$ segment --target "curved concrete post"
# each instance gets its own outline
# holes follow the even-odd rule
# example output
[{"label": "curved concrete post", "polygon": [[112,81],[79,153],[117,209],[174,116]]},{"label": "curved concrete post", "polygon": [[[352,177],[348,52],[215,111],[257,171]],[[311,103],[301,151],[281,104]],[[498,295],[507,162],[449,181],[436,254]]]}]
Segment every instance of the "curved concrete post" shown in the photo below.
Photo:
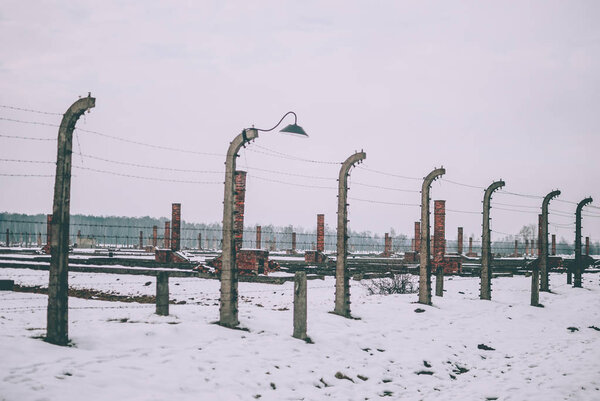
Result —
[{"label": "curved concrete post", "polygon": [[431,305],[431,269],[430,246],[430,199],[429,195],[432,182],[436,179],[442,176],[446,172],[444,168],[440,168],[432,171],[425,177],[422,185],[421,216],[420,263],[419,296],[419,303],[429,305]]},{"label": "curved concrete post", "polygon": [[582,287],[582,276],[583,264],[581,252],[581,248],[582,244],[581,239],[581,215],[583,207],[592,202],[594,200],[590,197],[583,199],[577,206],[576,212],[575,255],[575,259],[574,280],[573,287]]},{"label": "curved concrete post", "polygon": [[347,242],[348,238],[347,231],[347,191],[348,177],[351,167],[359,163],[366,158],[366,152],[357,152],[346,159],[342,164],[339,175],[338,184],[338,200],[337,223],[337,250],[335,308],[333,313],[346,317],[351,317],[350,306],[350,293],[348,272],[346,267],[347,255]]},{"label": "curved concrete post", "polygon": [[490,218],[491,198],[492,194],[497,190],[505,186],[505,182],[501,180],[492,183],[485,191],[483,203],[483,220],[482,243],[482,258],[480,294],[480,299],[489,300],[491,299],[491,275],[492,275],[490,263],[491,259]]},{"label": "curved concrete post", "polygon": [[69,240],[70,210],[70,196],[72,161],[72,142],[75,125],[82,114],[95,106],[95,99],[89,95],[74,102],[64,114],[59,129],[58,136],[57,157],[51,230],[51,239],[50,248],[51,256],[49,276],[46,341],[59,345],[67,345],[68,341],[68,262]]},{"label": "curved concrete post", "polygon": [[561,190],[555,190],[546,195],[542,203],[541,239],[540,237],[541,245],[541,252],[539,260],[539,265],[541,278],[540,285],[540,291],[549,292],[549,290],[548,253],[549,255],[548,246],[548,207],[550,201],[561,194]]},{"label": "curved concrete post", "polygon": [[241,147],[252,140],[258,138],[258,131],[255,129],[246,129],[231,142],[227,153],[226,164],[224,196],[224,205],[222,233],[222,264],[220,278],[221,285],[220,292],[220,317],[219,324],[223,326],[233,328],[239,324],[238,315],[238,274],[235,259],[235,253],[233,229],[234,225],[234,176],[236,168],[236,162],[237,154]]}]

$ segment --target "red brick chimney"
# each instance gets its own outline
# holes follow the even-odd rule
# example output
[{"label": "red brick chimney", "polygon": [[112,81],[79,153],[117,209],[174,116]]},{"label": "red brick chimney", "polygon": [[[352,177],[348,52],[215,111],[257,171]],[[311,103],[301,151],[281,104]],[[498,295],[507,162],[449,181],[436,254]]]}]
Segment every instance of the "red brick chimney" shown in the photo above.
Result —
[{"label": "red brick chimney", "polygon": [[170,245],[172,251],[180,251],[180,241],[181,219],[181,203],[172,203],[172,225],[171,240]]},{"label": "red brick chimney", "polygon": [[139,237],[139,249],[142,249],[143,247],[143,232],[144,231],[140,230]]},{"label": "red brick chimney", "polygon": [[164,243],[163,245],[165,249],[169,249],[170,247],[170,240],[171,236],[170,223],[169,221],[165,221],[164,238]]},{"label": "red brick chimney", "polygon": [[317,217],[317,252],[324,252],[324,214],[318,214]]},{"label": "red brick chimney", "polygon": [[153,227],[153,233],[152,246],[155,247],[157,246],[158,235],[157,230],[158,229],[156,225],[154,226]]},{"label": "red brick chimney", "polygon": [[586,237],[585,249],[585,253],[588,257],[590,254],[590,238],[588,237]]},{"label": "red brick chimney", "polygon": [[257,226],[256,229],[256,249],[261,249],[261,226]]},{"label": "red brick chimney", "polygon": [[463,227],[458,227],[458,236],[457,253],[460,255],[462,255],[463,251]]},{"label": "red brick chimney", "polygon": [[234,239],[235,249],[237,253],[242,248],[243,242],[244,219],[245,201],[246,175],[248,174],[244,171],[236,171],[234,177],[234,234]]},{"label": "red brick chimney", "polygon": [[445,254],[445,200],[434,200],[434,242],[433,257],[434,261],[443,261]]},{"label": "red brick chimney", "polygon": [[201,250],[202,250],[202,234],[200,233],[198,233],[198,249]]},{"label": "red brick chimney", "polygon": [[420,222],[418,221],[414,223],[414,238],[415,238],[414,242],[415,248],[415,252],[420,252],[421,242],[421,231]]},{"label": "red brick chimney", "polygon": [[294,253],[296,252],[296,233],[294,232],[292,232],[292,237],[291,252]]},{"label": "red brick chimney", "polygon": [[391,255],[391,239],[388,233],[385,233],[384,244],[384,249],[383,256],[386,257],[390,257]]}]

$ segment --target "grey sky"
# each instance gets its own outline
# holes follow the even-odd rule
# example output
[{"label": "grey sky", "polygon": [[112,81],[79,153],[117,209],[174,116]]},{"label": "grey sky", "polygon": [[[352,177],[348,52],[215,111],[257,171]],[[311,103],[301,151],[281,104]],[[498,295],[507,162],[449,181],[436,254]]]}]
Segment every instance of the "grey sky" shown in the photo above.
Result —
[{"label": "grey sky", "polygon": [[[332,179],[312,179],[249,169],[246,214],[246,223],[315,226],[317,213],[326,213],[326,224],[335,227],[337,165],[320,164],[267,156],[259,146],[311,160],[342,161],[357,149],[367,152],[366,168],[420,178],[436,167],[445,166],[448,180],[484,187],[500,177],[506,181],[505,191],[543,196],[556,187],[564,192],[560,199],[578,201],[591,194],[599,207],[600,49],[600,5],[595,1],[545,2],[362,2],[358,1],[250,2],[40,2],[4,1],[0,9],[0,104],[62,113],[79,96],[91,91],[98,104],[77,126],[132,140],[224,155],[230,140],[247,126],[270,127],[288,110],[294,110],[311,138],[304,140],[273,133],[263,134],[241,154],[238,165]],[[139,180],[74,168],[72,213],[167,216],[172,202],[182,202],[183,219],[198,222],[221,221],[223,184],[193,184]],[[194,170],[223,170],[224,156],[191,155],[136,146],[81,132],[74,150],[108,159]],[[0,211],[37,213],[51,211],[53,179],[0,177]],[[412,223],[420,217],[418,207],[350,201],[350,226],[356,230],[412,232]],[[419,191],[421,182],[354,169],[350,198],[412,204],[419,204],[419,194],[362,186],[358,183]],[[494,231],[516,233],[522,225],[537,223],[536,208],[542,200],[497,194],[494,200],[532,213],[501,210],[502,204],[492,211]],[[115,165],[74,156],[75,165],[135,175],[182,180],[223,182],[223,174],[172,172]],[[447,209],[480,212],[483,191],[438,180],[433,186],[432,199],[446,199]],[[20,141],[0,137],[0,158],[55,160],[55,143]],[[481,214],[447,212],[447,239],[455,238],[457,225],[465,226],[465,234],[481,235]],[[0,135],[56,136],[56,128],[0,121]],[[551,215],[551,232],[573,240],[573,216]],[[1,162],[0,173],[48,173],[51,166]],[[59,123],[61,118],[0,109],[0,117]],[[600,239],[600,217],[584,217],[584,234]],[[574,214],[574,204],[554,202],[550,209]],[[600,209],[588,209],[589,213],[600,215]]]}]

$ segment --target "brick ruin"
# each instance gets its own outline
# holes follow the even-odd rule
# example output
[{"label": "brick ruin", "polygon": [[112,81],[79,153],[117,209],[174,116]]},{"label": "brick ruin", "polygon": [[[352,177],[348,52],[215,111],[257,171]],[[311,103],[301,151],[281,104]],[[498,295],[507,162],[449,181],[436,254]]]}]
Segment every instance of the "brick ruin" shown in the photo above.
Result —
[{"label": "brick ruin", "polygon": [[325,232],[324,225],[324,214],[317,214],[317,245],[316,250],[305,251],[305,262],[310,263],[324,263],[327,261],[327,257],[324,254],[324,236]]},{"label": "brick ruin", "polygon": [[172,222],[166,221],[165,224],[165,231],[163,244],[164,248],[155,248],[155,261],[161,263],[189,263],[189,260],[184,255],[180,253],[181,221],[181,203],[172,203]]},{"label": "brick ruin", "polygon": [[[269,251],[260,249],[262,236],[261,227],[257,225],[256,236],[256,249],[243,249],[244,214],[245,208],[246,171],[236,171],[234,177],[234,226],[233,231],[236,266],[240,275],[249,275],[268,274],[269,272],[279,270],[279,265],[275,262],[269,260]],[[222,264],[222,257],[220,256],[206,263],[208,266],[214,268],[216,273],[220,272]],[[198,270],[209,271],[205,266],[199,266]]]},{"label": "brick ruin", "polygon": [[469,237],[469,250],[466,254],[467,257],[478,257],[478,254],[475,252],[473,252],[473,237]]},{"label": "brick ruin", "polygon": [[392,239],[387,232],[386,234],[385,232],[384,243],[384,251],[382,254],[383,257],[391,257],[392,255]]},{"label": "brick ruin", "polygon": [[172,207],[171,234],[170,247],[173,252],[180,251],[181,247],[181,203],[173,203]]},{"label": "brick ruin", "polygon": [[164,235],[163,244],[163,248],[168,249],[170,248],[170,235],[171,237],[170,228],[170,222],[168,221],[165,222]]},{"label": "brick ruin", "polygon": [[445,224],[445,200],[436,200],[434,203],[434,223],[433,254],[432,271],[435,272],[439,266],[444,269],[444,274],[456,274],[462,271],[462,255],[450,255],[446,253]]},{"label": "brick ruin", "polygon": [[408,263],[417,263],[419,259],[419,254],[420,250],[421,242],[420,222],[418,221],[414,223],[414,238],[412,241],[412,251],[406,251],[404,257],[404,261]]}]

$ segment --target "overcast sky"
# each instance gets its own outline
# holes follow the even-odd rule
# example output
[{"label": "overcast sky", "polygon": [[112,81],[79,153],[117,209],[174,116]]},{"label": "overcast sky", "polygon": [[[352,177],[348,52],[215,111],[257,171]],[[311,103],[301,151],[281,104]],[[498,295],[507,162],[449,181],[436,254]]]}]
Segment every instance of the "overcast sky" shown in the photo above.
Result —
[{"label": "overcast sky", "polygon": [[[557,188],[563,192],[559,199],[575,202],[591,195],[600,207],[600,111],[600,3],[595,1],[525,2],[275,1],[103,2],[3,1],[0,7],[0,105],[62,113],[79,97],[91,92],[97,106],[77,126],[129,140],[211,154],[196,154],[154,149],[79,131],[73,151],[113,161],[208,172],[178,172],[122,165],[75,155],[73,175],[71,213],[136,216],[169,216],[171,202],[182,202],[182,219],[195,222],[216,222],[222,219],[224,155],[231,140],[245,127],[271,128],[287,110],[294,110],[309,139],[266,132],[239,154],[238,168],[247,169],[246,224],[296,225],[314,229],[317,213],[325,213],[328,226],[336,227],[338,164],[313,163],[299,159],[339,163],[359,149],[367,153],[365,164],[351,172],[349,225],[353,229],[412,234],[413,222],[419,219],[420,196],[419,192],[423,178],[435,167],[445,166],[447,180],[484,188],[501,177],[507,185],[493,197],[493,239],[517,232],[523,225],[536,223],[541,199],[501,193],[506,192],[542,196]],[[447,239],[455,239],[457,226],[464,226],[466,235],[481,236],[481,205],[483,190],[442,181],[433,184],[431,198],[447,200]],[[53,178],[0,176],[0,212],[51,213]],[[56,142],[0,138],[0,158],[55,161]],[[553,201],[550,232],[573,241],[575,204]],[[56,137],[57,128],[0,120],[0,135]],[[0,162],[0,174],[54,174],[54,165]],[[0,117],[58,124],[61,117],[0,108]],[[600,237],[600,209],[587,208],[582,232],[596,242]],[[164,179],[157,181],[100,173],[88,169]],[[417,178],[411,179],[382,175],[371,170]],[[294,157],[273,157],[272,150]]]}]

